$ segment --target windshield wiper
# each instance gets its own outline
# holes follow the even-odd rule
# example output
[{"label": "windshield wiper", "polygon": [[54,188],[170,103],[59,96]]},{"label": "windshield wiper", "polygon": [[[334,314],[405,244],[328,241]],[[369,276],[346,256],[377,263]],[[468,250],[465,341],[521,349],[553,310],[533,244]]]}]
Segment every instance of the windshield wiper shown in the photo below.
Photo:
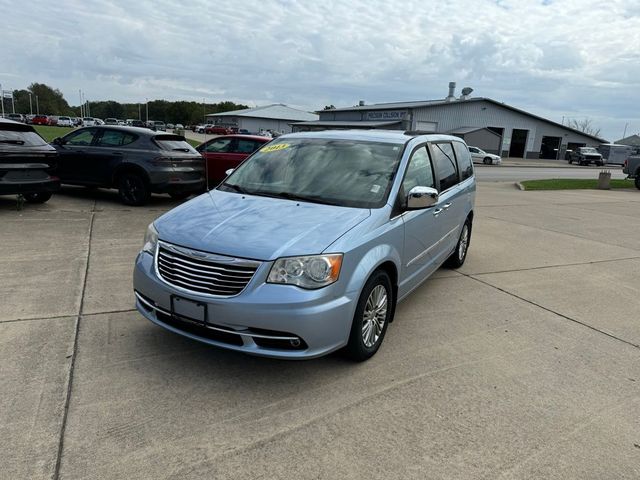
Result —
[{"label": "windshield wiper", "polygon": [[0,140],[0,143],[7,144],[19,145],[23,145],[26,143],[22,140]]},{"label": "windshield wiper", "polygon": [[315,196],[306,196],[292,193],[288,192],[265,192],[259,191],[257,192],[252,192],[252,194],[265,196],[277,198],[283,198],[291,200],[295,200],[321,204],[334,205],[340,206],[340,203],[325,199],[321,197]]},{"label": "windshield wiper", "polygon": [[246,190],[238,185],[226,183],[223,183],[222,186],[238,193],[244,193],[244,194],[248,193]]}]

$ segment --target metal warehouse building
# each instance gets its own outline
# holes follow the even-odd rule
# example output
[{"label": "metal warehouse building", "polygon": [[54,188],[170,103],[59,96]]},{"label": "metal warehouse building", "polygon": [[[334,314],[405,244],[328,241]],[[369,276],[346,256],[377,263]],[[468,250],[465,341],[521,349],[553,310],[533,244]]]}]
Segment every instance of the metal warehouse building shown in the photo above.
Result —
[{"label": "metal warehouse building", "polygon": [[607,140],[587,134],[489,98],[469,98],[470,89],[463,89],[463,95],[455,98],[455,82],[450,82],[449,94],[445,99],[425,101],[387,103],[365,105],[363,101],[357,106],[319,111],[320,120],[293,123],[294,131],[341,128],[372,128],[414,130],[455,135],[463,138],[467,144],[479,147],[486,151],[508,157],[531,158],[564,158],[565,150],[585,146],[597,146]]},{"label": "metal warehouse building", "polygon": [[283,104],[272,104],[272,105],[207,115],[207,122],[222,126],[248,130],[253,133],[263,130],[270,130],[274,132],[288,133],[291,132],[291,124],[297,122],[314,121],[318,119],[318,115],[289,107]]}]

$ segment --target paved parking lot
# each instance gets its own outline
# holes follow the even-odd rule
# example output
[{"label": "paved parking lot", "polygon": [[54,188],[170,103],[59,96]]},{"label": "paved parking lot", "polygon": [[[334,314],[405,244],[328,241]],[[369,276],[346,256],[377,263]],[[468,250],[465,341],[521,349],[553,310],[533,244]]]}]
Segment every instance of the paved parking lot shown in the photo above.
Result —
[{"label": "paved parking lot", "polygon": [[176,203],[158,195],[147,208],[128,208],[118,204],[115,192],[68,189],[45,205],[16,211],[12,199],[0,196],[0,239],[2,246],[0,329],[0,454],[2,479],[201,479],[205,478],[458,479],[638,479],[640,474],[640,191],[520,192],[507,183],[480,183],[472,244],[467,263],[460,271],[441,270],[401,305],[379,353],[367,363],[353,364],[336,355],[305,362],[288,362],[250,357],[201,345],[158,328],[132,310],[131,270],[147,224]]}]

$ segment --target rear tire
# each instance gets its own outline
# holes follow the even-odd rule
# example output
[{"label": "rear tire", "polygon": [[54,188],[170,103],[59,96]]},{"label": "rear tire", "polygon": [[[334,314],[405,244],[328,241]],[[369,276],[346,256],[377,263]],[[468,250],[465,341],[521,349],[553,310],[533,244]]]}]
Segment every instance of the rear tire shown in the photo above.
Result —
[{"label": "rear tire", "polygon": [[571,165],[573,161],[570,157],[568,160],[569,165],[570,163]]},{"label": "rear tire", "polygon": [[636,188],[640,190],[640,172],[638,172],[636,176],[634,181]]},{"label": "rear tire", "polygon": [[384,338],[389,323],[392,319],[394,301],[391,281],[387,273],[382,270],[376,270],[366,283],[360,296],[354,316],[347,346],[345,348],[346,356],[355,361],[364,361],[372,357],[378,350]]},{"label": "rear tire", "polygon": [[141,175],[134,173],[124,173],[118,177],[118,190],[121,201],[126,205],[137,206],[145,205],[149,201],[151,194],[147,181]]},{"label": "rear tire", "polygon": [[32,193],[25,193],[23,196],[27,202],[37,204],[41,204],[47,202],[52,196],[52,192],[34,192]]},{"label": "rear tire", "polygon": [[462,228],[458,242],[454,251],[451,255],[445,262],[445,266],[455,269],[461,267],[465,261],[470,243],[472,227],[471,221],[468,217]]}]

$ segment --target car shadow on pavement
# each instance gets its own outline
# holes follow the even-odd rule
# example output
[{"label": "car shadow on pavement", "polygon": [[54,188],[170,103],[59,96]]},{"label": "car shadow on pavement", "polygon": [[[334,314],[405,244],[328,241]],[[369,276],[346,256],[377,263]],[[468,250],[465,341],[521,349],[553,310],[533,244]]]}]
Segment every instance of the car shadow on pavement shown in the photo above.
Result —
[{"label": "car shadow on pavement", "polygon": [[16,195],[0,196],[0,212],[5,211],[28,210],[85,210],[93,208],[93,202],[99,202],[101,207],[107,207],[111,209],[137,209],[141,208],[164,209],[171,209],[187,200],[174,200],[167,195],[153,194],[147,204],[142,207],[134,207],[125,205],[121,202],[117,191],[112,189],[94,188],[75,186],[63,186],[48,202],[41,204],[36,204],[25,202],[20,203]]}]

